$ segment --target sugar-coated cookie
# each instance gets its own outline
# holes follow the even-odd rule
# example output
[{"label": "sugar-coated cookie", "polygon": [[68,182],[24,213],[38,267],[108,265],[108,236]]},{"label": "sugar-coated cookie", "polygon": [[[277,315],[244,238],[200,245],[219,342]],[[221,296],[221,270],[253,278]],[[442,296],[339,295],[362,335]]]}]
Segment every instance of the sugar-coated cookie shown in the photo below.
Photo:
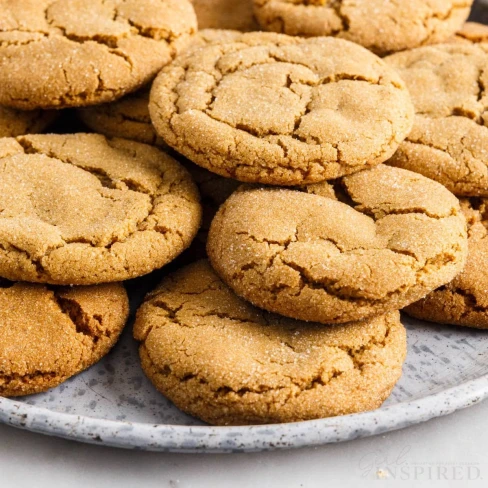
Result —
[{"label": "sugar-coated cookie", "polygon": [[488,329],[488,225],[488,200],[477,198],[461,199],[461,207],[467,217],[468,225],[468,256],[465,268],[453,281],[429,294],[423,299],[408,306],[405,310],[408,314],[422,320],[484,329]]},{"label": "sugar-coated cookie", "polygon": [[399,76],[378,57],[361,47],[347,41],[331,38],[304,39],[269,33],[249,33],[241,36],[238,41],[211,45],[181,56],[159,74],[152,87],[149,107],[152,120],[157,132],[169,145],[192,161],[220,175],[248,182],[281,185],[297,185],[335,178],[381,163],[390,157],[410,131],[413,121],[413,109],[408,92]]},{"label": "sugar-coated cookie", "polygon": [[91,105],[111,101],[137,89],[150,81],[164,65],[168,64],[179,50],[183,49],[197,27],[196,17],[191,2],[185,0],[0,0],[0,104],[21,109],[54,108]]},{"label": "sugar-coated cookie", "polygon": [[394,52],[444,41],[456,32],[463,24],[469,14],[473,0],[342,0],[254,0],[256,17],[261,26],[266,30],[301,36],[335,36],[356,42],[379,54]]},{"label": "sugar-coated cookie", "polygon": [[416,109],[415,124],[411,132],[388,163],[395,166],[418,172],[445,185],[453,193],[460,196],[488,196],[488,96],[484,89],[488,84],[488,53],[479,46],[474,44],[455,43],[424,47],[390,56],[384,60],[397,70],[408,86]]},{"label": "sugar-coated cookie", "polygon": [[198,192],[189,174],[176,160],[154,147],[122,139],[110,139],[94,134],[76,134],[72,135],[39,135],[0,139],[0,264],[0,275],[11,280],[61,284],[93,284],[123,280],[145,274],[168,263],[189,246],[200,225],[201,211]]},{"label": "sugar-coated cookie", "polygon": [[220,209],[212,223],[208,237],[207,250],[212,265],[219,275],[238,295],[267,310],[297,319],[327,323],[342,323],[362,319],[401,308],[423,297],[431,291],[452,280],[464,267],[467,249],[466,223],[457,199],[441,185],[413,172],[381,165],[332,182],[308,186],[305,192],[283,189],[244,189],[233,194]]},{"label": "sugar-coated cookie", "polygon": [[183,410],[212,424],[223,425],[258,424],[298,421],[353,413],[378,408],[388,396],[401,375],[402,364],[406,354],[406,335],[397,311],[361,322],[340,326],[328,326],[297,321],[265,312],[238,298],[217,276],[206,261],[199,261],[167,277],[155,291],[150,293],[138,311],[133,334],[140,343],[140,354],[143,369],[156,388]]},{"label": "sugar-coated cookie", "polygon": [[9,282],[0,278],[0,396],[18,396],[39,393],[56,386],[95,363],[108,353],[117,340],[127,320],[129,309],[127,293],[121,284],[111,284],[86,287],[51,287],[35,284]]}]

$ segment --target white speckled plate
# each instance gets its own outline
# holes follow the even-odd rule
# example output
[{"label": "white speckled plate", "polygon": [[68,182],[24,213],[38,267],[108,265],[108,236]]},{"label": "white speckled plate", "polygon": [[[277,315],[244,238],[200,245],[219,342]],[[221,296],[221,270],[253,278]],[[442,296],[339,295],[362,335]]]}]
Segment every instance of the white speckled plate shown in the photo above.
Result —
[{"label": "white speckled plate", "polygon": [[[205,425],[181,412],[153,388],[140,369],[136,345],[131,336],[132,328],[130,323],[120,342],[108,356],[95,366],[58,387],[45,393],[14,400],[0,398],[0,421],[33,431],[88,442],[135,449],[194,452],[246,451],[309,446],[341,441],[382,433],[401,428],[475,404],[488,396],[488,332],[430,324],[414,320],[404,316],[403,320],[408,330],[409,351],[402,378],[391,396],[380,409],[365,413],[298,423],[243,427],[213,427]],[[132,305],[135,306],[148,286],[148,279],[131,284]]]}]

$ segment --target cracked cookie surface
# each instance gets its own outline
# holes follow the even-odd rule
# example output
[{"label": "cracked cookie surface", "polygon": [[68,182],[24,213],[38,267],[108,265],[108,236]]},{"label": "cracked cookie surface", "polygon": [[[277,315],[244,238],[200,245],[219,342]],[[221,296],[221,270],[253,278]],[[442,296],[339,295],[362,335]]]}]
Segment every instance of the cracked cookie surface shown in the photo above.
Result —
[{"label": "cracked cookie surface", "polygon": [[301,192],[287,189],[244,189],[233,194],[220,209],[211,225],[207,246],[208,254],[213,267],[221,277],[238,295],[267,310],[297,319],[327,323],[342,323],[365,318],[401,308],[423,297],[431,291],[452,280],[464,267],[467,246],[466,223],[457,199],[441,185],[413,172],[381,165],[332,182],[310,185]]},{"label": "cracked cookie surface", "polygon": [[378,408],[388,396],[401,375],[402,364],[406,354],[406,334],[397,311],[366,321],[340,326],[326,326],[292,320],[260,310],[239,298],[221,281],[206,261],[199,261],[167,277],[156,290],[150,293],[138,311],[133,334],[140,343],[140,355],[144,371],[158,389],[181,409],[212,424],[229,425],[288,422],[348,414]]},{"label": "cracked cookie surface", "polygon": [[418,172],[441,183],[458,196],[488,196],[488,95],[486,91],[488,84],[488,53],[476,45],[456,43],[425,47],[390,56],[384,60],[397,70],[409,88],[416,111],[414,128],[387,164]]},{"label": "cracked cookie surface", "polygon": [[[76,112],[84,124],[92,130],[110,137],[121,137],[162,147],[166,146],[162,138],[158,136],[151,122],[149,111],[149,94],[150,86],[146,87],[115,102],[80,109]],[[233,30],[204,29],[193,36],[186,49],[194,49],[216,42],[236,40],[242,33]]]},{"label": "cracked cookie surface", "polygon": [[70,377],[89,367],[106,355],[116,342],[125,325],[129,311],[128,296],[122,284],[111,284],[86,287],[50,287],[42,285],[23,283],[15,283],[0,279],[0,396],[19,396],[42,392],[59,385]]},{"label": "cracked cookie surface", "polygon": [[209,28],[216,29],[234,29],[240,31],[256,31],[260,29],[254,17],[252,0],[191,0],[197,16],[199,29],[205,29]]},{"label": "cracked cookie surface", "polygon": [[413,317],[429,321],[484,329],[488,329],[488,276],[486,272],[488,265],[488,200],[481,198],[461,199],[461,207],[466,216],[468,223],[468,255],[465,269],[452,282],[434,291],[421,300],[407,307],[404,311]]},{"label": "cracked cookie surface", "polygon": [[149,82],[185,45],[197,27],[195,14],[192,5],[185,0],[0,0],[0,104],[21,109],[56,108],[91,105],[115,100]]},{"label": "cracked cookie surface", "polygon": [[194,162],[218,174],[243,181],[280,185],[297,185],[335,178],[381,163],[390,157],[409,132],[413,121],[413,109],[408,92],[399,76],[380,59],[363,48],[347,41],[331,38],[304,39],[269,33],[248,33],[241,36],[238,41],[212,45],[179,57],[159,74],[153,85],[150,96],[150,115],[157,132],[172,147]]},{"label": "cracked cookie surface", "polygon": [[57,112],[53,111],[33,110],[35,111],[22,111],[6,107],[0,106],[0,137],[13,137],[21,135],[43,132],[57,117]]},{"label": "cracked cookie surface", "polygon": [[170,156],[154,147],[122,139],[107,139],[103,136],[94,134],[77,134],[73,135],[39,135],[0,139],[0,276],[13,280],[57,284],[93,284],[123,280],[145,274],[168,263],[189,246],[200,225],[201,211],[198,192],[187,171]]},{"label": "cracked cookie surface", "polygon": [[258,21],[264,29],[291,35],[310,36],[335,36],[356,42],[379,54],[385,54],[443,41],[455,33],[463,24],[469,14],[472,0],[391,0],[386,2],[382,0],[254,0],[255,12]]}]

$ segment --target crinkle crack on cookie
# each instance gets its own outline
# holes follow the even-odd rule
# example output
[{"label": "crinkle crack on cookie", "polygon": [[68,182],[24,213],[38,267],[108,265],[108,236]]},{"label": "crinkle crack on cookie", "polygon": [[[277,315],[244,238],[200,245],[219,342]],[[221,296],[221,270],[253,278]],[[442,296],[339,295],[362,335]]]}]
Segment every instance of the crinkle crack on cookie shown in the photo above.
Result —
[{"label": "crinkle crack on cookie", "polygon": [[20,396],[42,392],[57,386],[69,378],[92,365],[106,355],[116,342],[125,325],[129,311],[128,297],[122,284],[111,284],[88,287],[66,288],[23,283],[15,283],[0,279],[0,396]]},{"label": "crinkle crack on cookie", "polygon": [[115,100],[149,82],[186,44],[197,27],[195,14],[192,5],[185,0],[0,0],[0,104],[20,109],[53,108],[91,105]]},{"label": "crinkle crack on cookie", "polygon": [[[475,22],[466,22],[462,28],[458,31],[457,31],[455,36],[451,37],[448,41],[449,43],[454,42],[458,42],[479,44],[483,45],[488,43],[488,25],[483,24]],[[483,47],[486,49],[488,47]]]},{"label": "crinkle crack on cookie", "polygon": [[179,408],[212,424],[233,425],[291,422],[347,414],[378,408],[388,396],[401,375],[402,364],[406,354],[406,334],[397,311],[365,321],[341,326],[325,326],[292,320],[260,310],[237,297],[217,276],[206,261],[200,261],[167,277],[155,291],[151,293],[138,311],[134,331],[135,338],[141,342],[140,353],[143,370],[155,386]]},{"label": "crinkle crack on cookie", "polygon": [[327,323],[342,323],[362,319],[401,308],[423,297],[431,291],[453,279],[463,268],[467,252],[466,222],[456,198],[439,184],[415,173],[382,165],[332,182],[308,186],[304,192],[282,189],[244,189],[233,194],[220,209],[211,225],[207,246],[208,254],[213,267],[221,277],[238,295],[267,310],[297,319]]},{"label": "crinkle crack on cookie", "polygon": [[414,48],[422,45],[443,42],[457,31],[468,17],[473,0],[388,0],[254,0],[255,12],[258,21],[264,29],[291,35],[310,36],[335,36],[355,42],[379,54],[384,54]]},{"label": "crinkle crack on cookie", "polygon": [[488,84],[488,52],[476,45],[455,43],[426,47],[390,56],[384,60],[397,70],[408,86],[416,109],[415,124],[411,132],[388,163],[392,165],[420,173],[441,183],[458,196],[488,196],[488,95],[486,91]]},{"label": "crinkle crack on cookie", "polygon": [[189,246],[200,225],[201,211],[198,192],[187,171],[171,157],[154,147],[122,139],[110,139],[94,134],[40,135],[0,139],[0,275],[11,280],[60,284],[93,284],[123,280],[145,274],[168,263]]},{"label": "crinkle crack on cookie", "polygon": [[488,275],[486,271],[488,267],[488,200],[477,198],[461,199],[461,207],[467,218],[468,224],[468,256],[465,268],[453,281],[429,294],[423,299],[409,306],[405,310],[409,315],[424,320],[441,323],[464,326],[482,329],[488,329]]},{"label": "crinkle crack on cookie", "polygon": [[[82,108],[76,112],[84,124],[95,132],[111,137],[120,137],[138,141],[143,143],[166,147],[162,138],[158,136],[152,124],[149,113],[149,93],[150,87],[146,86],[142,89],[121,99],[114,102],[95,106]],[[194,35],[186,49],[196,49],[217,42],[237,40],[242,34],[234,30],[205,29]]]},{"label": "crinkle crack on cookie", "polygon": [[239,41],[212,45],[179,57],[159,74],[153,85],[150,97],[150,114],[156,130],[166,143],[197,164],[218,174],[243,181],[279,185],[298,185],[336,178],[381,163],[391,156],[410,131],[413,121],[413,109],[408,92],[399,76],[380,59],[361,47],[349,42],[332,38],[303,39],[268,33],[243,34]]}]

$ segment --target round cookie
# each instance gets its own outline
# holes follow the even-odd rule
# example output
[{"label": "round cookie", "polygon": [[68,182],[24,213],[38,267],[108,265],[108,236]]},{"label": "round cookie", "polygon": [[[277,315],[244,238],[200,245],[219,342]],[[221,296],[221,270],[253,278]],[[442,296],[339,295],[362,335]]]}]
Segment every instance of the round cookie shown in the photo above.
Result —
[{"label": "round cookie", "polygon": [[76,134],[72,135],[39,135],[0,139],[0,264],[0,276],[16,281],[85,285],[124,280],[145,274],[168,263],[189,246],[200,225],[201,211],[198,192],[187,171],[171,157],[154,147],[122,139],[107,139],[103,136],[94,134]]},{"label": "round cookie", "polygon": [[196,30],[196,16],[189,0],[26,0],[22,1],[0,0],[0,10],[2,14],[0,21],[0,104],[25,110],[41,108],[59,108],[91,105],[115,100],[149,82],[185,45]]},{"label": "round cookie", "polygon": [[401,308],[423,297],[429,292],[450,281],[461,271],[465,263],[467,243],[466,222],[455,197],[438,183],[412,172],[382,165],[345,177],[335,182],[311,185],[302,192],[284,189],[244,189],[233,194],[220,209],[211,225],[207,245],[208,255],[215,270],[238,295],[267,310],[297,319],[325,323],[342,323],[362,319]]},{"label": "round cookie", "polygon": [[178,58],[158,75],[152,87],[149,107],[153,124],[166,143],[194,162],[218,174],[243,181],[277,185],[297,185],[335,178],[381,163],[390,157],[409,132],[413,121],[413,110],[408,93],[399,76],[377,57],[363,48],[347,41],[331,38],[304,39],[269,33],[243,34],[237,42],[210,45]]},{"label": "round cookie", "polygon": [[355,42],[379,54],[385,54],[444,41],[457,31],[468,17],[473,0],[446,0],[436,1],[414,0],[405,1],[401,0],[386,1],[382,0],[254,0],[256,18],[262,27],[267,30],[293,35],[306,36],[335,36]]},{"label": "round cookie", "polygon": [[167,277],[155,291],[150,293],[138,311],[133,334],[140,343],[140,355],[143,369],[153,384],[179,408],[211,424],[224,425],[258,424],[299,421],[359,412],[378,408],[388,396],[401,375],[402,364],[406,354],[406,334],[397,311],[365,321],[341,326],[324,326],[292,320],[260,310],[237,297],[217,276],[206,261],[199,261]]},{"label": "round cookie", "polygon": [[[150,85],[115,102],[80,109],[76,112],[84,124],[92,130],[110,137],[121,137],[144,143],[166,147],[162,138],[158,137],[151,122],[148,105]],[[236,31],[207,29],[197,33],[191,40],[188,49],[198,48],[215,42],[236,40],[241,33]]]},{"label": "round cookie", "polygon": [[15,283],[0,279],[0,396],[20,396],[42,392],[54,387],[92,365],[105,356],[116,342],[125,325],[129,312],[127,293],[121,284],[108,284],[89,287],[49,287],[42,285],[23,283]]},{"label": "round cookie", "polygon": [[431,46],[393,55],[384,60],[397,70],[409,87],[416,110],[415,124],[411,132],[387,164],[418,172],[441,183],[458,196],[488,196],[488,96],[484,90],[488,84],[488,53],[476,45],[455,43]]},{"label": "round cookie", "polygon": [[252,0],[191,0],[197,16],[199,29],[205,29],[209,28],[218,29],[232,29],[240,31],[256,31],[260,29],[254,17]]},{"label": "round cookie", "polygon": [[22,111],[0,106],[0,138],[5,137],[13,137],[26,134],[43,132],[57,117],[57,113],[54,111],[43,111],[39,110],[31,111]]},{"label": "round cookie", "polygon": [[488,200],[475,198],[461,200],[461,206],[468,220],[468,256],[465,268],[455,279],[448,284],[434,291],[421,300],[412,304],[404,309],[406,313],[422,320],[484,329],[488,329],[488,276],[487,272],[488,266]]}]

